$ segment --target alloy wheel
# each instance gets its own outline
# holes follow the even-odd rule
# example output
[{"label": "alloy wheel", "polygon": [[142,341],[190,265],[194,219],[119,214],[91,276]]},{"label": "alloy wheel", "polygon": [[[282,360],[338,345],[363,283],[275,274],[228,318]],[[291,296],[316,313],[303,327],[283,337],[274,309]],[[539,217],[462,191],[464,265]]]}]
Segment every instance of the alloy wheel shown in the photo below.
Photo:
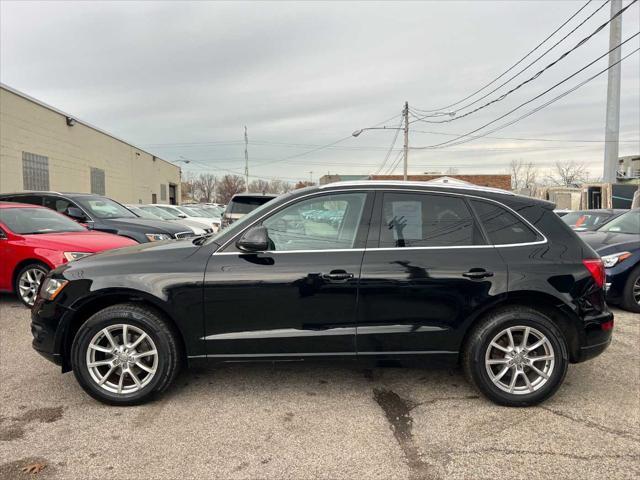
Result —
[{"label": "alloy wheel", "polygon": [[632,290],[632,295],[637,304],[640,305],[640,276],[639,276],[633,285]]},{"label": "alloy wheel", "polygon": [[550,341],[543,333],[533,327],[525,326],[513,326],[503,330],[494,337],[487,348],[485,356],[485,367],[491,381],[500,389],[510,394],[523,395],[532,393],[543,387],[548,381],[554,369],[555,363],[555,353]]},{"label": "alloy wheel", "polygon": [[24,271],[20,277],[18,283],[19,294],[24,303],[30,306],[34,304],[41,282],[45,275],[45,272],[40,268],[34,267]]},{"label": "alloy wheel", "polygon": [[111,393],[120,394],[129,394],[137,392],[149,384],[155,375],[158,367],[158,352],[152,338],[140,328],[129,324],[116,324],[105,328],[96,333],[89,344],[86,354],[86,363],[90,376],[99,387]]}]

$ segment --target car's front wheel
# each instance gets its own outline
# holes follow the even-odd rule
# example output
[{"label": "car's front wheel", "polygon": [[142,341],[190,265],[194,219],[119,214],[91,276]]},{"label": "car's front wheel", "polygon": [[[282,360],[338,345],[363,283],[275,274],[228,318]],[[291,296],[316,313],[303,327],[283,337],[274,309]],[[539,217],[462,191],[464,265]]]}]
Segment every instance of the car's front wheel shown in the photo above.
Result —
[{"label": "car's front wheel", "polygon": [[562,333],[552,320],[541,312],[527,307],[513,306],[494,312],[481,321],[469,336],[463,355],[463,367],[468,378],[479,391],[498,404],[509,406],[526,406],[538,404],[553,395],[563,382],[569,361],[567,347]]},{"label": "car's front wheel", "polygon": [[27,306],[32,307],[34,303],[41,283],[49,270],[47,266],[38,262],[34,262],[23,267],[18,273],[15,278],[15,283],[14,288],[17,295],[21,302]]},{"label": "car's front wheel", "polygon": [[640,263],[631,272],[626,282],[623,293],[621,306],[625,309],[633,312],[640,313]]},{"label": "car's front wheel", "polygon": [[152,309],[134,304],[120,304],[103,309],[92,316],[80,327],[73,341],[71,353],[73,371],[79,383],[91,396],[105,403],[116,405],[130,405],[143,403],[151,399],[153,395],[166,389],[172,382],[179,369],[180,355],[179,344],[171,326],[159,313]]}]

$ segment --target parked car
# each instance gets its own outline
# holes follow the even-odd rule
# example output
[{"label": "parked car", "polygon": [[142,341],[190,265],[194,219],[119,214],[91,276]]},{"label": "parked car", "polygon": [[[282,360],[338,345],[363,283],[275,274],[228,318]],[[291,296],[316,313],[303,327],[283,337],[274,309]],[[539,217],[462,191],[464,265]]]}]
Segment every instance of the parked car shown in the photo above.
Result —
[{"label": "parked car", "polygon": [[199,224],[204,228],[212,229],[213,232],[217,232],[219,227],[219,223],[208,217],[204,216],[188,207],[162,204],[153,204],[151,205],[177,216],[182,219],[186,219]]},{"label": "parked car", "polygon": [[573,211],[562,216],[562,220],[575,231],[586,231],[595,230],[607,222],[619,215],[628,211],[625,209],[594,209],[590,210],[585,210]]},{"label": "parked car", "polygon": [[[551,203],[493,189],[405,182],[345,182],[294,191],[261,206],[212,237],[148,245],[91,256],[52,271],[44,282],[32,313],[33,346],[38,352],[73,373],[82,387],[101,402],[124,405],[144,402],[170,385],[182,363],[307,360],[319,357],[382,360],[424,359],[428,364],[461,362],[469,380],[485,395],[499,404],[515,406],[535,405],[554,394],[561,385],[569,364],[600,355],[609,345],[614,319],[604,300],[602,259],[554,214]],[[302,214],[311,210],[332,211],[343,220],[339,225],[307,218]]]},{"label": "parked car", "polygon": [[276,195],[264,194],[255,194],[244,193],[234,195],[229,202],[222,217],[221,228],[224,228],[228,226],[232,223],[246,215],[262,205],[272,200],[277,197]]},{"label": "parked car", "polygon": [[192,222],[186,219],[182,219],[173,216],[167,212],[152,206],[148,206],[151,208],[145,208],[140,204],[135,205],[131,204],[124,205],[137,216],[143,218],[158,220],[172,221],[177,224],[182,225],[186,228],[191,230],[196,235],[203,235],[213,233],[213,228],[206,228],[202,225],[196,222]]},{"label": "parked car", "polygon": [[221,221],[221,216],[219,215],[209,208],[196,206],[189,206],[187,207],[180,207],[182,210],[187,209],[194,215],[198,217],[210,221],[215,233],[220,229]]},{"label": "parked car", "polygon": [[580,234],[583,240],[593,248],[603,258],[606,274],[606,298],[611,303],[618,304],[623,308],[630,311],[640,313],[640,209],[633,209],[615,218],[601,227],[596,231],[585,232]]},{"label": "parked car", "polygon": [[87,225],[89,229],[115,234],[130,238],[140,243],[152,242],[177,238],[187,238],[195,235],[191,230],[179,225],[170,222],[145,219],[138,217],[121,204],[107,197],[92,194],[47,192],[36,191],[32,192],[5,194],[0,194],[0,200],[25,203],[44,206],[64,214],[76,221]]},{"label": "parked car", "polygon": [[45,208],[32,205],[7,202],[0,202],[0,268],[0,291],[15,293],[24,304],[29,306],[33,304],[41,281],[48,271],[60,265],[104,250],[136,245],[135,241],[115,235],[89,230],[63,215]]}]

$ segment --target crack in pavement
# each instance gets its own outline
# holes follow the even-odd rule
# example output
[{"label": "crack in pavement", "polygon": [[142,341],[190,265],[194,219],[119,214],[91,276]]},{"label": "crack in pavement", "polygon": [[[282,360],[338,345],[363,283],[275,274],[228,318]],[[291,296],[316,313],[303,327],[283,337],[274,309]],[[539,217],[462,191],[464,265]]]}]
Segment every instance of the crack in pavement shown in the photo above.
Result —
[{"label": "crack in pavement", "polygon": [[[423,460],[414,439],[412,431],[413,425],[413,419],[409,413],[418,406],[433,404],[440,401],[457,400],[478,399],[477,395],[442,397],[436,398],[422,402],[418,402],[400,397],[395,391],[383,389],[373,389],[374,398],[385,414],[394,435],[405,456],[410,472],[410,479],[433,479],[441,477],[436,472],[437,467]],[[442,452],[428,452],[438,454]]]},{"label": "crack in pavement", "polygon": [[566,413],[543,406],[539,406],[540,409],[547,411],[562,418],[564,418],[604,432],[614,435],[622,437],[635,442],[640,442],[640,438],[628,432],[605,426],[589,420],[574,417]]}]

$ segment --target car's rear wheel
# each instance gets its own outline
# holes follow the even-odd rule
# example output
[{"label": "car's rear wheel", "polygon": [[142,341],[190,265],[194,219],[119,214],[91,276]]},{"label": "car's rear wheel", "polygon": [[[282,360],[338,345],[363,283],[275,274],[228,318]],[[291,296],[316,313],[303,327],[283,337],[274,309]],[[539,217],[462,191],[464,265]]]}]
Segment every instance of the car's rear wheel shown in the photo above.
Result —
[{"label": "car's rear wheel", "polygon": [[105,403],[116,405],[131,405],[146,402],[157,393],[166,389],[172,382],[179,368],[180,356],[179,343],[169,323],[155,310],[133,304],[120,304],[101,310],[88,319],[80,328],[73,342],[71,354],[73,370],[80,385],[93,397]]},{"label": "car's rear wheel", "polygon": [[638,265],[631,271],[624,288],[621,306],[627,310],[640,313],[640,265]]},{"label": "car's rear wheel", "polygon": [[509,406],[526,406],[538,404],[553,395],[560,386],[566,374],[568,363],[568,353],[566,343],[562,333],[549,317],[541,312],[527,307],[513,306],[492,313],[482,320],[474,329],[467,340],[463,357],[463,367],[468,378],[479,391],[498,404]]},{"label": "car's rear wheel", "polygon": [[16,276],[14,288],[15,292],[22,303],[29,307],[33,306],[41,283],[50,269],[42,263],[34,262],[23,267]]}]

